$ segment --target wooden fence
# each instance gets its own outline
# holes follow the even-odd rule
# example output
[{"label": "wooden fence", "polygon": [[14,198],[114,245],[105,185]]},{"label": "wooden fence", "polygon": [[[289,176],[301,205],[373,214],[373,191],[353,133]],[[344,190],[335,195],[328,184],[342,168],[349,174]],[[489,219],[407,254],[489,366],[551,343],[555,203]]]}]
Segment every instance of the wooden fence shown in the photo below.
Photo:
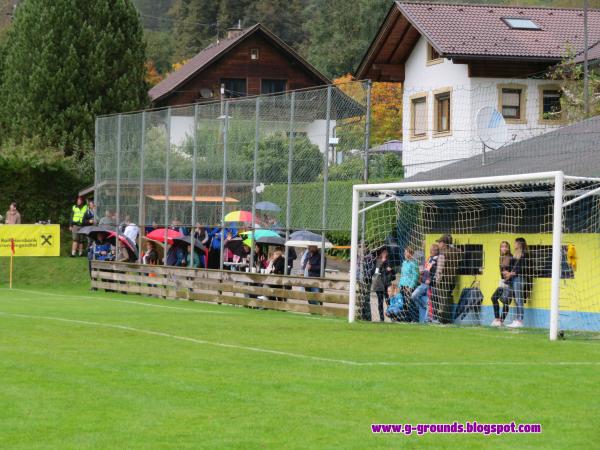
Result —
[{"label": "wooden fence", "polygon": [[[289,276],[203,269],[197,269],[96,261],[92,261],[92,287],[99,289],[168,298],[220,303],[277,310],[339,316],[348,316],[348,295],[349,283],[347,279],[337,278],[306,278],[302,276]],[[305,288],[318,288],[321,292],[309,292]],[[309,304],[309,300],[319,304]]]}]

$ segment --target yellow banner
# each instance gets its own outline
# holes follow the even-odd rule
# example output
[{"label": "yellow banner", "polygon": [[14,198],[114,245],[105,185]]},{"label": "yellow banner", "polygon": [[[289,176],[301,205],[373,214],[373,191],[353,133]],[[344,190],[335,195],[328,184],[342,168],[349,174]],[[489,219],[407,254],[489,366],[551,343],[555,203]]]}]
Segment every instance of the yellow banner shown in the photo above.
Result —
[{"label": "yellow banner", "polygon": [[0,256],[11,256],[11,240],[14,239],[15,257],[30,256],[60,256],[60,229],[59,225],[0,225]]}]

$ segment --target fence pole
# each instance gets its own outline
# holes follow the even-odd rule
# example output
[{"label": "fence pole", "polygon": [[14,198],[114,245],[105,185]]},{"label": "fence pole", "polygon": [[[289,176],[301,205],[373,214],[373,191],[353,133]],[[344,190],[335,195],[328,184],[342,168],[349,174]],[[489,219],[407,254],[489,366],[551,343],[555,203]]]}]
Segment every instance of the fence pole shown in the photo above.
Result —
[{"label": "fence pole", "polygon": [[365,133],[365,139],[364,146],[365,152],[363,181],[366,185],[368,183],[369,175],[369,153],[370,143],[371,121],[371,94],[372,84],[371,80],[367,80],[366,104]]},{"label": "fence pole", "polygon": [[[367,99],[366,108],[365,135],[365,156],[364,167],[363,182],[368,185],[369,175],[369,153],[370,145],[371,123],[371,119],[372,97],[371,99],[372,84],[371,80],[367,80],[367,94],[366,92]],[[366,225],[366,214],[362,212],[361,217],[361,242],[365,243],[364,242]]]},{"label": "fence pole", "polygon": [[324,162],[323,171],[323,206],[322,215],[321,248],[321,263],[320,276],[325,277],[325,240],[326,242],[325,233],[327,225],[328,193],[328,173],[329,157],[330,137],[331,105],[332,87],[330,84],[327,88],[327,107],[326,111],[325,142]]},{"label": "fence pole", "polygon": [[166,133],[166,145],[165,182],[165,203],[164,232],[164,265],[167,266],[167,255],[169,250],[168,239],[168,220],[169,214],[170,176],[170,148],[171,118],[171,106],[167,110]]},{"label": "fence pole", "polygon": [[120,224],[120,199],[121,171],[121,157],[122,135],[122,116],[120,113],[118,116],[118,126],[117,155],[116,194],[116,227],[115,250],[115,260],[119,261],[119,256],[120,252],[119,247],[119,238],[120,232],[119,228]]},{"label": "fence pole", "polygon": [[[99,221],[98,219],[99,209],[98,185],[99,175],[99,164],[98,166],[99,159],[98,155],[99,141],[99,120],[100,119],[96,118],[95,123],[95,130],[94,134],[95,138],[94,153],[94,200],[96,208],[94,215],[94,225],[97,225]],[[93,239],[92,244],[93,253],[92,251],[92,259],[95,260],[96,258],[96,241]]]},{"label": "fence pole", "polygon": [[223,168],[222,191],[222,200],[221,223],[220,255],[219,267],[222,271],[224,267],[224,258],[225,230],[225,209],[226,205],[227,165],[228,135],[229,115],[229,102],[225,100],[224,111],[224,116],[219,117],[224,121],[223,130]]},{"label": "fence pole", "polygon": [[254,237],[256,226],[256,203],[257,171],[257,164],[259,147],[260,133],[259,125],[260,115],[260,97],[256,97],[255,114],[255,139],[254,146],[253,169],[252,206],[251,210],[252,216],[252,220],[251,227],[253,239],[251,241],[252,243],[250,257],[250,271],[254,268],[255,250],[255,241]]},{"label": "fence pole", "polygon": [[191,242],[190,268],[193,268],[195,252],[195,236],[196,214],[196,204],[197,180],[196,176],[197,166],[197,132],[198,126],[197,122],[198,114],[198,104],[194,104],[193,139],[192,184],[192,200],[191,223],[190,244]]},{"label": "fence pole", "polygon": [[144,223],[144,206],[145,202],[144,193],[144,167],[145,137],[146,115],[146,110],[142,114],[141,136],[140,155],[140,177],[138,215],[138,224],[140,228],[138,236],[139,245],[138,250],[138,262],[142,264],[142,238],[145,230]]},{"label": "fence pole", "polygon": [[[291,217],[292,179],[293,167],[293,159],[295,135],[294,131],[295,123],[294,125],[295,115],[295,98],[296,92],[292,91],[291,95],[289,140],[288,159],[287,193],[286,202],[286,242],[290,239]],[[285,245],[285,266],[284,273],[288,275],[289,259],[289,247]]]}]

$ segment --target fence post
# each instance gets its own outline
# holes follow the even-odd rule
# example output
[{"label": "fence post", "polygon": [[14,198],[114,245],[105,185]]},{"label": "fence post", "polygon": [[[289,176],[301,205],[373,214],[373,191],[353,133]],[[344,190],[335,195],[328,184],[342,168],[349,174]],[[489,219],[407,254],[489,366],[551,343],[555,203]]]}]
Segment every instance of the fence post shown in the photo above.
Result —
[{"label": "fence post", "polygon": [[169,250],[168,239],[168,220],[169,214],[170,176],[170,152],[171,114],[171,106],[167,110],[166,133],[166,155],[165,174],[166,172],[165,181],[165,203],[164,232],[164,265],[167,266],[167,255]]},{"label": "fence post", "polygon": [[364,168],[363,181],[366,185],[368,183],[369,175],[369,154],[370,142],[371,120],[371,92],[372,84],[371,80],[367,80],[366,104],[365,133],[365,141],[364,146],[365,150],[364,163]]},{"label": "fence post", "polygon": [[140,175],[138,215],[138,224],[140,228],[138,236],[139,245],[138,250],[138,262],[142,264],[142,238],[145,230],[144,223],[145,222],[144,215],[144,206],[145,202],[144,193],[144,167],[145,137],[146,115],[146,111],[142,111],[142,116],[140,153]]},{"label": "fence post", "polygon": [[330,84],[327,88],[327,107],[326,111],[325,142],[324,163],[323,170],[323,200],[321,242],[321,263],[320,276],[325,277],[325,240],[326,242],[325,233],[327,225],[328,193],[328,172],[329,158],[330,136],[331,106],[332,87]]},{"label": "fence post", "polygon": [[[98,155],[99,137],[99,118],[95,118],[95,129],[94,134],[95,138],[94,153],[94,201],[96,206],[96,210],[94,214],[94,225],[97,225],[99,221],[98,218],[99,211],[98,204],[99,206],[98,190],[99,170],[98,163],[99,159]],[[93,240],[92,247],[92,259],[95,260],[96,258],[96,242],[97,241]]]},{"label": "fence post", "polygon": [[[293,165],[293,159],[295,135],[294,131],[295,127],[295,98],[296,92],[292,91],[291,95],[289,140],[288,159],[287,189],[286,204],[286,242],[290,239],[291,216],[291,196]],[[285,245],[285,265],[284,274],[291,275],[288,273],[289,261],[289,247]]]},{"label": "fence post", "polygon": [[225,214],[226,201],[227,169],[227,160],[228,140],[229,110],[229,102],[225,100],[224,111],[224,116],[219,117],[223,122],[223,168],[222,191],[222,200],[221,223],[220,255],[219,267],[222,271],[224,267],[224,245],[226,236],[225,235]]},{"label": "fence post", "polygon": [[196,214],[196,204],[197,180],[196,176],[197,166],[197,132],[198,126],[197,122],[198,112],[198,104],[194,104],[193,139],[192,184],[192,200],[191,223],[190,244],[191,242],[190,268],[193,268],[195,252],[195,236]]},{"label": "fence post", "polygon": [[120,204],[121,166],[121,157],[122,135],[122,116],[120,113],[118,116],[118,126],[117,155],[116,194],[116,226],[115,249],[115,260],[119,261],[119,256],[120,252],[119,247],[119,238],[120,232],[119,228],[120,224]]},{"label": "fence post", "polygon": [[255,240],[254,238],[256,226],[256,203],[257,171],[257,165],[260,134],[259,124],[260,116],[260,97],[256,97],[255,114],[255,140],[254,147],[253,170],[252,200],[252,205],[251,209],[252,217],[251,229],[253,238],[251,247],[250,260],[250,271],[254,268],[255,250]]}]

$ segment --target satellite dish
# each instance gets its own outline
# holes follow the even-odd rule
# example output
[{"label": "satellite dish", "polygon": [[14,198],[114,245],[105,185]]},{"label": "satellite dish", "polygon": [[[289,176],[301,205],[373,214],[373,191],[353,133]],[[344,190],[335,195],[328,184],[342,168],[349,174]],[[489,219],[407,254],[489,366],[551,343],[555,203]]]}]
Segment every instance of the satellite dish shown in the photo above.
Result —
[{"label": "satellite dish", "polygon": [[492,107],[487,106],[480,109],[477,113],[476,118],[477,134],[482,143],[487,147],[494,150],[504,146],[509,140],[508,130],[504,118],[497,110]]},{"label": "satellite dish", "polygon": [[213,92],[211,89],[207,88],[203,88],[200,90],[200,94],[202,98],[208,99],[213,97]]}]

